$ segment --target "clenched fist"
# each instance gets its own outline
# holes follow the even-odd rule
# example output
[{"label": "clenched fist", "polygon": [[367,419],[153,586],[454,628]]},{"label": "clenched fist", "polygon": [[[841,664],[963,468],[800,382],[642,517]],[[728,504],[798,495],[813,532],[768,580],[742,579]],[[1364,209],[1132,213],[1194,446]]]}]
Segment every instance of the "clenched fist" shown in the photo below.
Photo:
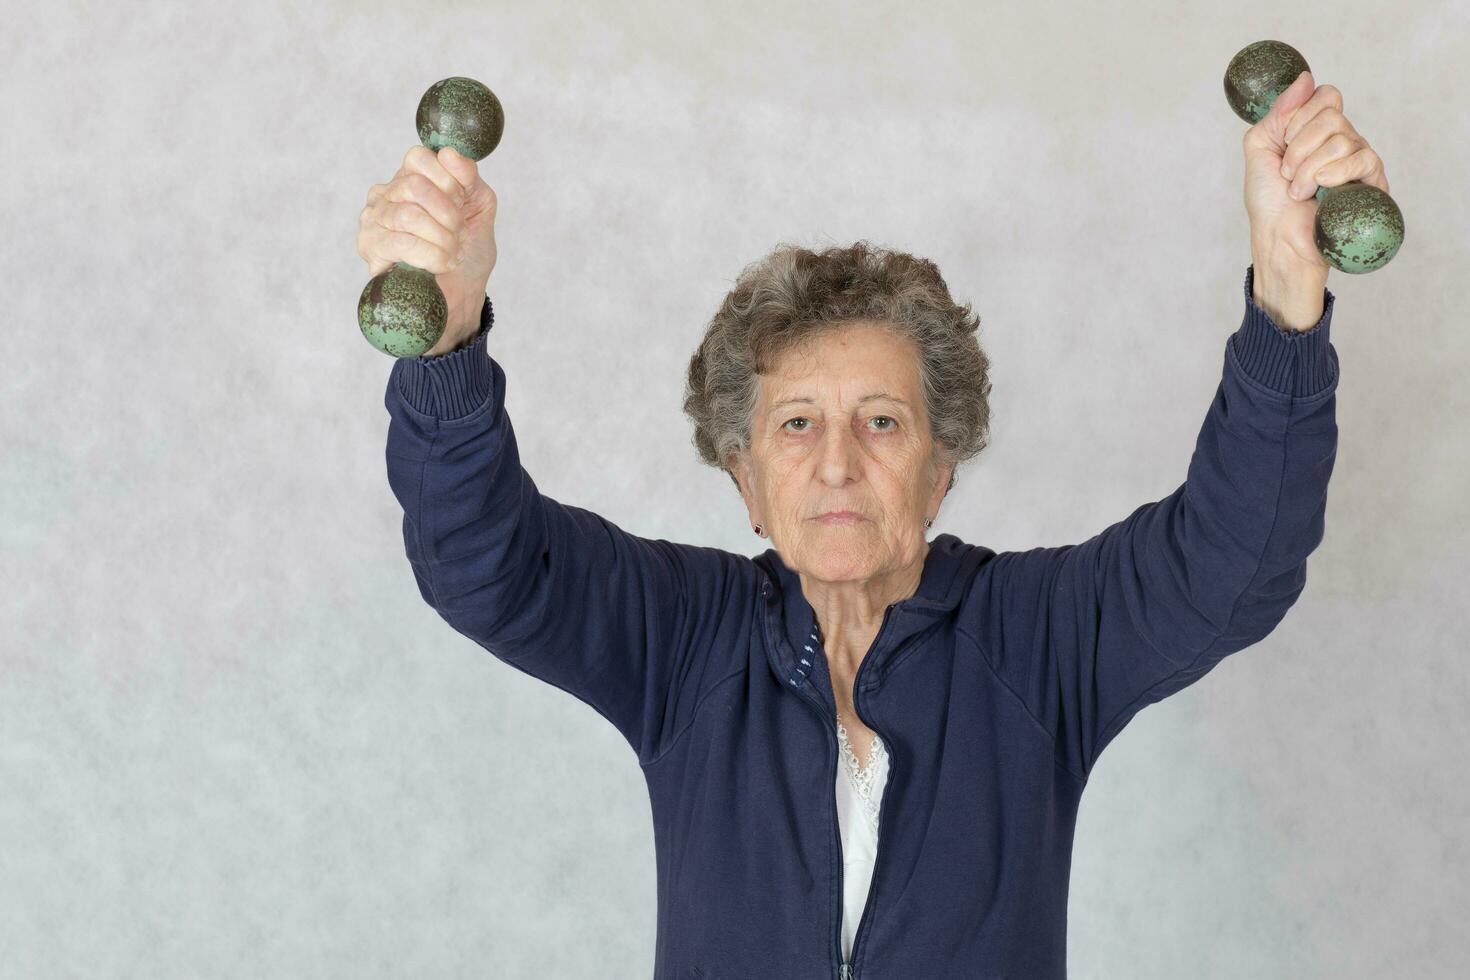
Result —
[{"label": "clenched fist", "polygon": [[387,184],[374,184],[359,218],[358,253],[368,264],[370,276],[377,276],[400,260],[434,274],[448,307],[446,329],[437,344],[422,356],[437,356],[459,347],[477,331],[487,284],[498,254],[493,230],[498,203],[494,191],[479,175],[477,163],[447,146],[437,152],[417,143],[407,151],[401,167]]}]

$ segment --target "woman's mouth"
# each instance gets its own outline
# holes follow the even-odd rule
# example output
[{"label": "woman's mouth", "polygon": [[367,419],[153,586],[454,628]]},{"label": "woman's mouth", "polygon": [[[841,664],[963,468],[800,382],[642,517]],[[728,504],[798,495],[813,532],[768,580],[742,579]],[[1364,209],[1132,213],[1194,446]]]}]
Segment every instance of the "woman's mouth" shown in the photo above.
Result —
[{"label": "woman's mouth", "polygon": [[862,515],[852,511],[833,511],[815,518],[818,523],[839,525],[856,523],[866,520]]}]

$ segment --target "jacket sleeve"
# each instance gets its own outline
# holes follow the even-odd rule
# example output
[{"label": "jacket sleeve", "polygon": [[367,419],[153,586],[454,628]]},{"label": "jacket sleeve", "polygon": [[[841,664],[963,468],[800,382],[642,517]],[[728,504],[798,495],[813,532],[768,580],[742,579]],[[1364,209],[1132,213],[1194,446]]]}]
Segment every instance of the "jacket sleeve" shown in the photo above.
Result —
[{"label": "jacket sleeve", "polygon": [[576,696],[613,724],[645,763],[686,726],[704,693],[745,666],[731,637],[715,638],[716,625],[743,623],[741,602],[753,607],[754,577],[741,567],[748,560],[726,551],[634,536],[589,510],[564,504],[540,493],[519,460],[515,436],[505,408],[506,374],[486,350],[494,314],[487,296],[479,332],[470,345],[436,358],[399,359],[390,373],[384,402],[390,416],[385,458],[390,486],[403,510],[402,538],[422,598],[452,627],[507,664]]},{"label": "jacket sleeve", "polygon": [[999,553],[992,561],[987,608],[998,611],[982,629],[991,665],[1054,740],[1058,763],[1085,780],[1100,753],[1139,710],[1180,690],[1206,674],[1225,656],[1258,642],[1274,629],[1305,588],[1307,558],[1323,538],[1327,489],[1336,453],[1335,393],[1339,365],[1329,337],[1334,295],[1324,289],[1324,315],[1311,329],[1294,333],[1281,328],[1252,299],[1253,267],[1247,267],[1243,324],[1226,342],[1224,372],[1199,434],[1183,485],[1163,499],[1143,506],[1082,544]]}]

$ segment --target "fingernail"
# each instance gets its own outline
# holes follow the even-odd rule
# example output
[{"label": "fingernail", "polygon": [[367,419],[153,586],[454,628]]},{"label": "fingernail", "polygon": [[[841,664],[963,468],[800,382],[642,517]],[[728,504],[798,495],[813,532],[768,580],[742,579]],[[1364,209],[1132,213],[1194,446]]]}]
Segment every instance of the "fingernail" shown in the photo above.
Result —
[{"label": "fingernail", "polygon": [[1289,180],[1292,176],[1292,169],[1289,165],[1284,163],[1281,172],[1283,177]]}]

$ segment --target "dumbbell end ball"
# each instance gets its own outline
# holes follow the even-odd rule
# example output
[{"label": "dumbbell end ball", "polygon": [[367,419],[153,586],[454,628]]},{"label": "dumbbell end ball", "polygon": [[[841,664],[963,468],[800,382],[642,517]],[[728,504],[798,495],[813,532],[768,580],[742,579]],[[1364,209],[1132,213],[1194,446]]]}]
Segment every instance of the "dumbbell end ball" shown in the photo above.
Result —
[{"label": "dumbbell end ball", "polygon": [[387,270],[373,277],[362,290],[358,306],[358,319],[362,334],[371,345],[383,353],[400,358],[417,358],[432,348],[442,336],[446,327],[448,310],[446,301],[433,273],[402,262],[397,262]]},{"label": "dumbbell end ball", "polygon": [[1272,40],[1263,40],[1247,45],[1231,59],[1224,77],[1224,87],[1228,103],[1237,116],[1252,125],[1264,118],[1277,96],[1292,84],[1301,73],[1310,70],[1306,60],[1295,48],[1283,42]]},{"label": "dumbbell end ball", "polygon": [[437,153],[444,146],[452,146],[456,151],[474,161],[478,161],[489,155],[497,146],[503,133],[504,115],[500,102],[490,89],[476,80],[461,76],[454,76],[435,83],[424,94],[417,109],[416,128],[421,143]]},{"label": "dumbbell end ball", "polygon": [[1359,274],[1371,272],[1387,264],[1399,250],[1404,238],[1404,223],[1401,211],[1391,197],[1375,186],[1357,181],[1328,188],[1320,195],[1314,228],[1315,243],[1324,260],[1341,272]]}]

